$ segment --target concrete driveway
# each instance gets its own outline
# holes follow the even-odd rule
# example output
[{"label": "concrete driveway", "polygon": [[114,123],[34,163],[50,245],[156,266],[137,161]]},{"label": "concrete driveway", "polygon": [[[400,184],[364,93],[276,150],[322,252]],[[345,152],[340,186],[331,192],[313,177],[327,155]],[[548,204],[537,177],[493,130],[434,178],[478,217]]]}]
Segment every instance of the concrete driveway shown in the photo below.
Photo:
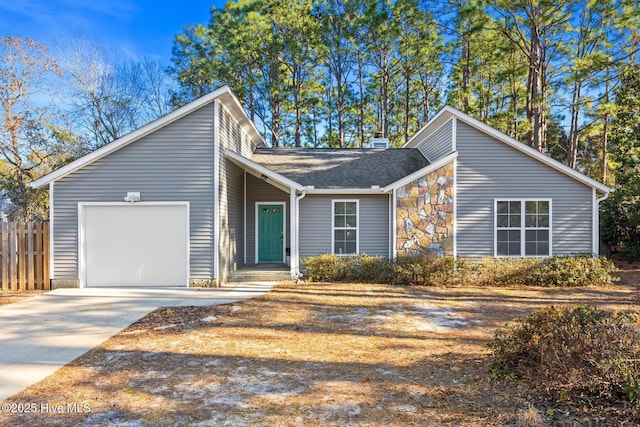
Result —
[{"label": "concrete driveway", "polygon": [[178,306],[204,306],[225,304],[258,296],[269,291],[276,282],[253,282],[213,289],[189,288],[104,288],[60,289],[0,307],[0,402],[53,373],[58,369],[104,341],[140,318],[159,307]]}]

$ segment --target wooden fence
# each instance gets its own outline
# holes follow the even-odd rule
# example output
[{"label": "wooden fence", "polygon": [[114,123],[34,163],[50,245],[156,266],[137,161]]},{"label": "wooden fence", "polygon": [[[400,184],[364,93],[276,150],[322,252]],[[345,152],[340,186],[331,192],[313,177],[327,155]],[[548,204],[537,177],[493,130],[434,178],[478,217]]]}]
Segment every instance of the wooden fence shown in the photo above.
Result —
[{"label": "wooden fence", "polygon": [[49,222],[34,222],[6,223],[2,222],[0,226],[0,277],[2,290],[50,290],[49,259]]}]

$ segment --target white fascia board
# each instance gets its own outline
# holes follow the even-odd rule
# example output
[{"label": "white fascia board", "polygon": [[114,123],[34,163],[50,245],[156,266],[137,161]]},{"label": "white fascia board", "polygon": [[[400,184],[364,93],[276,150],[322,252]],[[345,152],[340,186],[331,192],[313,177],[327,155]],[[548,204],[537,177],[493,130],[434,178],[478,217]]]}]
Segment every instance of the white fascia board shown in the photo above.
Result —
[{"label": "white fascia board", "polygon": [[224,149],[224,155],[237,164],[238,164],[249,169],[267,177],[272,180],[288,188],[292,188],[298,191],[302,191],[305,187],[300,184],[257,163],[250,160],[245,157],[231,151]]},{"label": "white fascia board", "polygon": [[229,90],[227,90],[221,93],[218,98],[227,108],[237,120],[242,130],[244,130],[257,147],[266,148],[267,146],[265,141],[252,120],[247,115],[242,104],[232,91],[227,86],[223,86]]},{"label": "white fascia board", "polygon": [[390,184],[383,188],[383,191],[386,192],[399,188],[436,170],[441,167],[442,167],[451,162],[458,157],[458,152],[452,152],[446,156],[429,165],[428,165],[423,168],[416,171],[411,174],[406,176],[395,182]]},{"label": "white fascia board", "polygon": [[386,191],[382,187],[376,188],[317,188],[305,187],[306,194],[329,195],[333,194],[338,195],[352,194],[354,195],[361,194],[359,195],[372,194],[384,194]]},{"label": "white fascia board", "polygon": [[33,188],[41,188],[48,184],[72,173],[83,167],[96,161],[168,125],[218,99],[226,105],[256,144],[261,146],[266,144],[253,124],[248,118],[239,101],[228,86],[224,86],[146,125],[141,127],[118,139],[74,161],[59,169],[36,180],[29,184]]},{"label": "white fascia board", "polygon": [[412,148],[419,142],[423,141],[426,137],[422,135],[431,128],[435,126],[432,133],[438,129],[448,121],[450,117],[442,117],[446,114],[451,112],[447,109],[450,107],[446,106],[441,110],[425,125],[412,136],[401,148]]}]

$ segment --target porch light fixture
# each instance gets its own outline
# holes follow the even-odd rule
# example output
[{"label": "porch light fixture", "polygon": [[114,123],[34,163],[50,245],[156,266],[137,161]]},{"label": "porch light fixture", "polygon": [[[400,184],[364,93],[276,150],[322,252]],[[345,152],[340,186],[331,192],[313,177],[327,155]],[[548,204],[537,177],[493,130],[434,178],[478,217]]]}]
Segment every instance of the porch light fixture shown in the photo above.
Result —
[{"label": "porch light fixture", "polygon": [[139,202],[141,198],[140,193],[141,192],[127,192],[127,196],[124,199],[125,202],[129,202],[131,203],[135,202]]},{"label": "porch light fixture", "polygon": [[270,177],[266,176],[268,175],[262,174],[260,178],[264,181],[268,181],[266,180]]}]

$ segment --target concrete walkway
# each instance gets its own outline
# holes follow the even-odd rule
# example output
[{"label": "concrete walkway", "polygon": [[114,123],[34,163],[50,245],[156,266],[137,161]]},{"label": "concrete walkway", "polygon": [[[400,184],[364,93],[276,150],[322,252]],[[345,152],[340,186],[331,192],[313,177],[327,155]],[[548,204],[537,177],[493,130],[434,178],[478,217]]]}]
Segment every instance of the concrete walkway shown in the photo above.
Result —
[{"label": "concrete walkway", "polygon": [[252,283],[229,284],[224,287],[213,289],[191,288],[104,288],[60,289],[0,307],[0,402],[32,384],[36,383],[107,339],[156,308],[172,306],[205,306],[231,303],[261,295],[271,290],[276,282],[250,282]]}]

